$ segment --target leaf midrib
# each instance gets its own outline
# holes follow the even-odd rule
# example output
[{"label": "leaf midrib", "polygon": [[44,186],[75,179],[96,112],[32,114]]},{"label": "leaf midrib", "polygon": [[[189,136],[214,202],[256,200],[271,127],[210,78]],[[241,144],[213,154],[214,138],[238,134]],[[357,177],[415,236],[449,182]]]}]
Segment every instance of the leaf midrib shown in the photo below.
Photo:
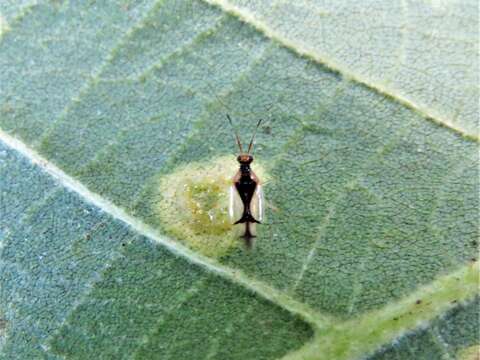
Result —
[{"label": "leaf midrib", "polygon": [[[249,278],[241,271],[230,268],[211,259],[198,254],[165,236],[146,224],[130,215],[123,210],[99,195],[92,192],[82,184],[42,157],[32,149],[17,139],[0,130],[0,140],[24,156],[58,181],[63,186],[78,194],[81,198],[107,213],[113,218],[126,224],[140,235],[147,237],[165,247],[170,251],[201,267],[222,277],[232,283],[254,292],[261,297],[293,314],[298,315],[312,326],[317,336],[311,341],[306,343],[302,349],[291,354],[294,358],[299,354],[308,354],[312,347],[319,346],[318,340],[325,335],[324,330],[348,327],[349,323],[359,323],[370,317],[368,313],[345,322],[339,322],[333,317],[314,310],[307,305],[292,299],[289,295],[253,278]],[[390,308],[402,307],[408,300],[414,298],[418,292],[422,293],[426,291],[422,288],[395,302],[390,303],[386,306],[373,312],[383,317],[384,322]],[[467,265],[459,270],[446,276],[447,279],[455,277],[458,272],[478,273],[478,262],[471,270],[467,270],[471,265]],[[478,289],[471,289],[469,284],[464,291],[467,300],[473,295],[478,293]],[[437,311],[422,315],[425,322],[437,315]],[[403,330],[389,335],[394,338],[403,335]],[[437,287],[429,283],[426,287],[428,293]],[[410,327],[415,328],[422,324],[416,323]],[[339,345],[332,343],[330,350]],[[448,307],[449,301],[440,307]],[[443,277],[433,283],[444,281]],[[384,341],[380,337],[377,341]],[[440,288],[439,292],[446,291]],[[361,341],[361,338],[352,340]],[[372,351],[369,346],[368,352]]]},{"label": "leaf midrib", "polygon": [[59,182],[64,187],[78,194],[82,199],[109,214],[113,218],[126,224],[138,233],[164,246],[173,253],[185,258],[189,261],[232,282],[259,294],[263,298],[283,308],[292,313],[300,316],[311,324],[316,324],[330,322],[326,315],[319,314],[306,306],[287,296],[283,293],[262,282],[247,277],[241,271],[224,266],[211,259],[198,254],[162,234],[155,229],[132,216],[108,200],[91,191],[84,185],[67,174],[19,140],[0,129],[0,140],[27,158]]},{"label": "leaf midrib", "polygon": [[[312,325],[318,328],[323,328],[333,323],[332,319],[309,308],[304,304],[300,303],[281,292],[264,283],[248,277],[238,270],[232,269],[195,253],[161,234],[154,229],[128,214],[123,210],[107,200],[89,190],[81,183],[68,175],[21,142],[5,133],[0,128],[0,139],[9,146],[25,156],[55,178],[59,180],[62,185],[78,193],[82,198],[108,213],[117,219],[127,224],[141,234],[165,246],[171,251],[182,256],[190,261],[231,281],[253,291],[268,300],[292,313],[298,314]],[[435,118],[415,105],[407,103],[398,95],[381,90],[373,84],[369,84],[361,79],[351,75],[344,71],[330,66],[328,61],[312,57],[314,61],[335,71],[352,81],[365,85],[371,90],[388,96],[393,100],[406,106],[420,113],[423,117],[439,123],[471,140],[478,142],[478,138],[465,133],[462,129],[458,129],[441,120]],[[149,9],[140,20],[129,29],[119,40],[118,44],[110,52],[114,52],[116,48],[122,44],[124,37],[128,36],[129,32],[143,22],[150,12],[158,6],[159,1],[154,1]],[[292,47],[281,39],[272,36],[272,40],[294,51],[301,56],[305,55],[300,48]],[[108,53],[103,63],[98,66],[101,73],[103,65],[109,61]],[[256,24],[251,24],[258,30],[268,37],[268,33],[259,29]],[[88,81],[79,87],[81,93],[83,88],[89,85]],[[214,3],[218,0],[203,0],[209,3]],[[231,14],[232,12],[223,8],[221,9]],[[233,15],[242,18],[237,13]],[[95,73],[91,78],[95,79]]]}]

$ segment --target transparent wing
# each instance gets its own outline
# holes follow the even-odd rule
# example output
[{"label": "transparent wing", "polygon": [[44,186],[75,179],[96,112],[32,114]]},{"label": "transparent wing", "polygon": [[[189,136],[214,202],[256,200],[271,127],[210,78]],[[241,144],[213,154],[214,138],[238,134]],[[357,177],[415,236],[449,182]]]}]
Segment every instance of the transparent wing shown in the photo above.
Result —
[{"label": "transparent wing", "polygon": [[264,211],[265,203],[264,198],[263,189],[261,185],[257,185],[256,189],[251,202],[250,209],[252,214],[255,219],[261,222],[264,220],[264,215],[265,215]]},{"label": "transparent wing", "polygon": [[230,188],[229,197],[229,216],[231,223],[235,223],[236,221],[240,219],[243,213],[243,204],[239,194],[235,186],[233,184]]}]

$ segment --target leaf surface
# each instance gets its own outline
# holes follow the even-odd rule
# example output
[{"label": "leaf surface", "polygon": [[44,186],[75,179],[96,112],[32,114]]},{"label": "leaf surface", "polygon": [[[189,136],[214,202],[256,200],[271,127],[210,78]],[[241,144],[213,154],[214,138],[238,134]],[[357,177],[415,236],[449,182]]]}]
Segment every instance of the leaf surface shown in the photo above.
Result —
[{"label": "leaf surface", "polygon": [[[368,15],[351,5],[278,2],[270,10],[257,2],[219,3],[144,0],[133,2],[4,2],[0,8],[0,201],[0,356],[7,358],[182,358],[237,359],[311,358],[350,359],[368,356],[408,358],[407,354],[456,354],[478,343],[478,334],[469,332],[477,320],[471,314],[478,291],[478,145],[474,118],[478,117],[476,75],[477,55],[473,55],[475,27],[468,2],[442,6],[407,4],[408,16],[383,2],[370,4]],[[271,179],[264,186],[268,204],[266,223],[261,226],[254,253],[237,246],[217,260],[189,250],[186,240],[172,234],[156,210],[166,195],[158,192],[159,180],[190,164],[209,164],[235,150],[232,132],[224,113],[230,112],[245,140],[261,116],[266,123],[257,136],[255,155]],[[468,331],[468,340],[440,334],[445,326],[452,333]],[[432,56],[427,35],[439,42],[438,56]],[[450,14],[446,29],[437,17]],[[348,327],[348,336],[333,336]],[[402,337],[410,330],[420,335]],[[416,296],[425,303],[418,308]],[[371,331],[360,331],[366,323]]]},{"label": "leaf surface", "polygon": [[393,97],[398,101],[403,102],[435,120],[458,131],[479,138],[478,119],[479,75],[477,70],[478,56],[478,14],[477,3],[473,1],[447,2],[443,1],[421,2],[402,1],[394,3],[379,0],[334,2],[294,1],[277,1],[272,3],[255,0],[208,0],[213,3],[243,19],[286,46],[314,58],[321,63]]}]

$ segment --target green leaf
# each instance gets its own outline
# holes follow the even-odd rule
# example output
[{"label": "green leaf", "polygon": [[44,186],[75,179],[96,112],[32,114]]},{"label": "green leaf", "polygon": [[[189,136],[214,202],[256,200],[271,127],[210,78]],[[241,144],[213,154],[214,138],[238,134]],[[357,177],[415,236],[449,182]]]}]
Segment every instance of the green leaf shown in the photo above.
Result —
[{"label": "green leaf", "polygon": [[479,92],[477,24],[478,20],[477,2],[468,0],[456,2],[439,1],[425,2],[390,2],[386,1],[338,2],[330,1],[319,3],[304,1],[270,3],[259,0],[208,0],[209,3],[218,4],[224,9],[252,24],[261,31],[295,51],[306,55],[354,80],[367,85],[379,92],[394,96],[396,100],[418,110],[436,121],[464,134],[478,137],[478,102]]},{"label": "green leaf", "polygon": [[[478,90],[477,19],[473,2],[440,2],[397,5],[385,2],[328,4],[240,1],[101,1],[76,2],[24,0],[0,3],[0,310],[0,358],[206,359],[395,359],[457,357],[478,346],[478,206]],[[265,182],[268,218],[260,227],[254,251],[246,251],[227,225],[217,226],[227,197],[221,188],[235,172],[235,142],[225,114],[230,113],[245,143],[259,118],[265,119],[256,139],[254,168]]]}]

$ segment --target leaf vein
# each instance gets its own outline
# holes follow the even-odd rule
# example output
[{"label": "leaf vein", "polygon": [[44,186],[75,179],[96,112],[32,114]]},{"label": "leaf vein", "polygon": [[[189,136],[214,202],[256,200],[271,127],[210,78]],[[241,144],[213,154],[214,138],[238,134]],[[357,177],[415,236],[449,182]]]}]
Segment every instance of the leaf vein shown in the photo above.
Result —
[{"label": "leaf vein", "polygon": [[149,17],[147,16],[158,8],[163,2],[159,0],[153,0],[151,6],[144,13],[140,20],[132,24],[129,28],[125,30],[123,34],[112,48],[109,49],[105,55],[102,62],[91,72],[89,77],[87,77],[83,85],[79,86],[77,94],[73,96],[48,127],[44,130],[43,135],[32,143],[33,148],[41,147],[44,142],[47,141],[48,137],[61,122],[65,120],[72,107],[84,96],[85,96],[96,83],[99,80],[100,76],[110,64],[111,60],[116,52],[132,34],[135,29],[142,26],[144,21]]},{"label": "leaf vein", "polygon": [[302,44],[291,40],[279,32],[270,27],[267,23],[256,17],[253,13],[248,10],[232,4],[227,0],[202,0],[208,3],[217,6],[226,12],[253,26],[267,37],[294,51],[301,56],[307,57],[357,83],[361,84],[378,93],[387,96],[417,113],[427,120],[433,122],[461,135],[465,138],[476,142],[480,142],[480,136],[475,133],[471,133],[453,121],[443,117],[436,111],[416,102],[407,95],[403,95],[397,92],[395,88],[389,86],[385,83],[375,82],[369,79],[364,75],[353,72],[325,54],[321,54],[315,49],[305,44]]}]

